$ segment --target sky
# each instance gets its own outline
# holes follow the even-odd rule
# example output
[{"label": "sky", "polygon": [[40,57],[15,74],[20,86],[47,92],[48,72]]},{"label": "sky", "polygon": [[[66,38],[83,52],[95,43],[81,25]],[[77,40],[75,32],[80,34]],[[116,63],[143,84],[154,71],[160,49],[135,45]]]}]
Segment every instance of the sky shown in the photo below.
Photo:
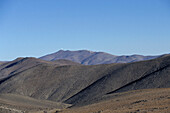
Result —
[{"label": "sky", "polygon": [[12,60],[18,57],[27,57],[31,56],[34,57],[38,57],[55,52],[61,49],[64,50],[82,50],[101,51],[113,54],[114,55],[130,55],[134,54],[151,55],[157,55],[161,54],[170,53],[170,0],[0,0],[0,61],[8,60]]}]

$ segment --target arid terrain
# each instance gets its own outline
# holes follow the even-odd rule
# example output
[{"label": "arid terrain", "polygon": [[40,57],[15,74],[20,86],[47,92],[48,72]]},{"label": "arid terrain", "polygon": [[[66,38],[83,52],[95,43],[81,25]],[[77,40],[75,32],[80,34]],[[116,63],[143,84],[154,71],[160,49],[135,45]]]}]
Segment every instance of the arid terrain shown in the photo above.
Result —
[{"label": "arid terrain", "polygon": [[35,113],[82,113],[139,113],[137,112],[144,113],[168,113],[170,110],[170,88],[158,88],[156,89],[151,89],[139,90],[131,91],[120,93],[110,94],[103,96],[103,100],[93,104],[81,107],[74,107],[68,108],[70,105],[59,103],[49,101],[45,101],[33,99],[32,98],[8,94],[1,94],[0,97],[0,112],[3,113],[20,113],[24,112]]},{"label": "arid terrain", "polygon": [[[162,88],[158,89],[154,89],[140,90],[130,91],[122,93],[116,93],[111,95],[107,95],[102,98],[106,98],[106,100],[101,102],[90,105],[85,106],[81,107],[73,108],[75,107],[68,109],[64,110],[60,113],[168,113],[170,110],[170,88]],[[107,97],[112,97],[111,99],[107,100]]]},{"label": "arid terrain", "polygon": [[18,58],[12,61],[6,62],[0,65],[0,109],[2,113],[25,112],[55,112],[88,113],[99,113],[106,112],[108,113],[113,112],[117,113],[118,112],[152,112],[168,112],[169,108],[170,86],[170,55],[163,55],[158,58],[150,60],[128,63],[114,63],[110,64],[90,65],[83,65],[76,62],[71,61],[63,59],[55,60],[51,61],[47,61],[40,59],[30,57],[22,58]]},{"label": "arid terrain", "polygon": [[41,110],[45,111],[49,111],[55,109],[63,109],[71,105],[59,103],[46,100],[39,100],[28,97],[23,96],[14,94],[0,94],[0,113],[14,113],[16,112],[17,113],[30,112],[43,111]]}]

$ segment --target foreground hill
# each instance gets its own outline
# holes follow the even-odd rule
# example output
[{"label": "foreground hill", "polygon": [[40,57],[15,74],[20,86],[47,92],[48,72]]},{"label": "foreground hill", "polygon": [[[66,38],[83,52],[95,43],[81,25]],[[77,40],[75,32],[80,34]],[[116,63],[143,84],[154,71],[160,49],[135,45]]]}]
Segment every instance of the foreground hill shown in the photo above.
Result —
[{"label": "foreground hill", "polygon": [[123,92],[131,90],[141,89],[162,88],[166,88],[170,87],[170,55],[166,55],[156,59],[145,61],[123,64],[108,64],[88,66],[82,65],[57,65],[53,62],[44,61],[39,59],[31,58],[25,58],[17,59],[2,66],[0,70],[1,76],[5,77],[3,73],[7,76],[11,76],[1,80],[0,87],[0,93],[9,93],[32,97],[38,99],[42,99],[51,100],[57,102],[64,102],[70,104],[74,106],[82,106],[91,104],[100,101],[104,95],[108,94],[112,94],[120,92]]},{"label": "foreground hill", "polygon": [[[67,109],[60,112],[58,113],[139,113],[137,112],[144,113],[169,113],[170,109],[170,88],[159,88],[157,89],[138,90],[137,90],[120,93],[110,94],[108,94],[102,97],[106,99],[104,100],[94,104],[81,107],[74,107],[70,109]],[[108,98],[110,99],[107,99]]]},{"label": "foreground hill", "polygon": [[137,112],[162,113],[168,113],[170,110],[170,102],[169,104],[170,96],[170,88],[159,88],[155,89],[152,89],[136,90],[120,93],[108,94],[104,95],[100,101],[93,104],[81,107],[71,107],[71,108],[66,104],[53,102],[45,100],[39,100],[19,95],[11,94],[0,94],[0,112],[5,113],[21,113],[25,112],[34,113],[128,113],[132,112],[133,113]]},{"label": "foreground hill", "polygon": [[160,56],[145,56],[139,55],[123,56],[117,56],[102,52],[94,52],[85,50],[73,51],[65,51],[62,50],[58,51],[58,52],[43,56],[44,57],[40,57],[40,59],[48,61],[53,61],[59,59],[64,59],[71,60],[71,61],[86,65],[91,65],[102,64],[119,63],[126,63],[139,61],[153,59],[158,57]]},{"label": "foreground hill", "polygon": [[35,112],[33,113],[40,111],[50,111],[54,109],[56,110],[57,109],[63,109],[67,107],[69,107],[69,105],[61,103],[52,102],[52,101],[43,100],[39,100],[32,98],[19,95],[11,94],[0,94],[0,113],[20,113],[31,112]]}]

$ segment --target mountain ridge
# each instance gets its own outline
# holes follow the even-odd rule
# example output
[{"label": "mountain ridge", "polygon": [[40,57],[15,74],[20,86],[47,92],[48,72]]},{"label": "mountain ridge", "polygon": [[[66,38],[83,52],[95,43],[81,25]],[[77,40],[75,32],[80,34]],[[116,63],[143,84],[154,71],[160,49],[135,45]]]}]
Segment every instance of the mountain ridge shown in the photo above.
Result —
[{"label": "mountain ridge", "polygon": [[54,53],[43,56],[38,59],[40,59],[48,61],[51,61],[59,59],[64,59],[71,60],[71,61],[86,65],[93,65],[102,64],[119,63],[126,63],[140,61],[144,60],[148,60],[153,59],[159,57],[159,55],[157,56],[149,56],[137,55],[137,54],[126,56],[127,55],[118,56],[103,52],[96,52],[85,50],[72,51],[66,50],[67,51],[62,50],[58,50],[60,51]]}]

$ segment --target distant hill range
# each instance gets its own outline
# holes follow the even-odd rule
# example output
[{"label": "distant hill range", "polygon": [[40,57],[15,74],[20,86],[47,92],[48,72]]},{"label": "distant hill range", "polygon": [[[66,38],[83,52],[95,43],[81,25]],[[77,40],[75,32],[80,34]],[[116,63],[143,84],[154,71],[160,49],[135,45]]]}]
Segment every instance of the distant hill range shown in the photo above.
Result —
[{"label": "distant hill range", "polygon": [[[83,113],[89,113],[88,109],[86,109],[87,105],[93,112],[94,108],[101,109],[102,105],[104,107],[110,106],[109,109],[112,109],[117,102],[117,107],[123,106],[123,111],[126,104],[128,108],[125,110],[129,111],[129,109],[133,110],[129,106],[133,108],[137,105],[140,106],[145,106],[152,105],[154,103],[152,107],[155,109],[160,110],[159,112],[165,112],[161,110],[168,111],[170,105],[169,101],[170,83],[170,55],[162,55],[157,58],[153,57],[149,60],[135,62],[137,59],[129,61],[131,63],[126,63],[120,60],[123,63],[114,63],[108,64],[92,65],[94,62],[101,61],[95,64],[102,63],[107,63],[101,60],[95,60],[98,58],[104,59],[103,55],[115,57],[119,57],[105,53],[85,51],[60,51],[54,54],[54,56],[58,56],[58,59],[54,57],[50,57],[51,55],[45,56],[51,60],[47,61],[41,59],[45,58],[44,56],[40,59],[31,57],[22,58],[18,58],[12,61],[4,62],[0,65],[0,112],[5,113],[17,113],[42,110],[43,113],[45,110],[62,109],[75,107],[76,108],[84,108],[87,112]],[[92,60],[85,60],[84,63],[82,62],[85,57]],[[136,107],[135,112],[138,111],[139,107]],[[127,59],[135,55],[127,57],[123,56]],[[71,61],[63,58],[71,58]],[[135,98],[131,100],[131,101],[127,98]],[[100,110],[97,110],[96,113],[99,113]],[[74,63],[72,59],[76,60]],[[101,55],[103,57],[98,57]],[[16,110],[21,110],[17,112]],[[57,112],[56,110],[52,112]],[[160,107],[164,107],[160,109]],[[140,108],[141,110],[144,108]]]},{"label": "distant hill range", "polygon": [[40,57],[40,59],[48,61],[54,61],[58,59],[64,59],[68,60],[82,64],[87,65],[93,65],[102,64],[119,63],[126,63],[140,61],[144,60],[148,60],[153,59],[158,57],[160,56],[148,56],[138,55],[124,56],[126,55],[121,56],[117,56],[113,55],[103,52],[95,52],[84,50],[75,51],[71,51],[67,50],[68,51],[61,50],[59,51],[58,52],[47,55]]},{"label": "distant hill range", "polygon": [[[71,61],[62,61],[57,62],[45,61],[40,59],[32,58],[19,58],[13,61],[5,63],[0,66],[0,93],[4,94],[7,93],[17,94],[31,97],[36,99],[51,100],[57,102],[63,102],[67,104],[70,104],[74,106],[82,106],[97,102],[98,101],[103,100],[103,96],[106,95],[133,90],[142,89],[162,88],[166,88],[170,87],[170,55],[165,55],[155,59],[144,61],[129,63],[108,64],[94,65],[82,65],[75,63],[71,63],[75,65],[70,65]],[[66,66],[67,62],[70,64]]]}]

